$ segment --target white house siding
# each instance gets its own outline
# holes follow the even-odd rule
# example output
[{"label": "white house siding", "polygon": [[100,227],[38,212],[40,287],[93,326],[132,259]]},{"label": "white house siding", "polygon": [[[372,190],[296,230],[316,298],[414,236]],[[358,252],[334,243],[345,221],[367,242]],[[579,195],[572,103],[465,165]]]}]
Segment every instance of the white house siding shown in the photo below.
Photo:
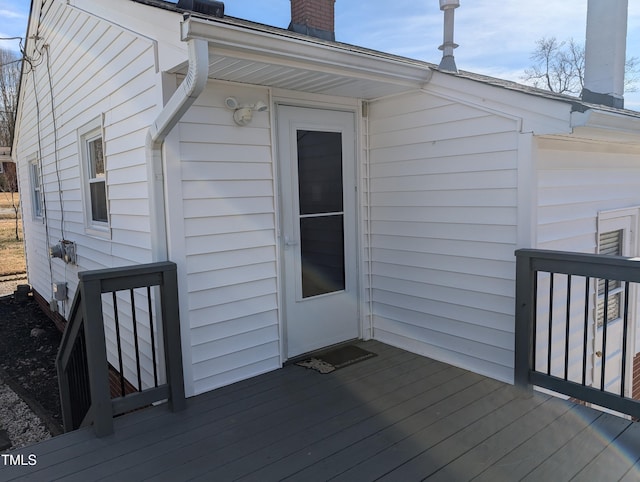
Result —
[{"label": "white house siding", "polygon": [[[43,6],[37,46],[41,53],[33,64],[34,73],[27,65],[22,85],[22,106],[18,123],[18,136],[15,152],[19,167],[25,226],[26,251],[30,284],[46,299],[51,299],[51,281],[67,281],[69,289],[69,301],[75,295],[78,271],[135,264],[151,261],[145,156],[145,138],[147,130],[156,113],[160,90],[154,88],[157,75],[154,50],[152,42],[74,8],[61,1],[47,1]],[[104,237],[92,235],[85,228],[85,205],[82,194],[78,130],[97,118],[102,118],[104,138],[110,233]],[[28,161],[41,155],[43,184],[46,201],[46,222],[33,219]],[[78,243],[78,263],[76,267],[55,258],[48,263],[48,247],[63,238]],[[106,323],[110,361],[115,362],[114,327],[111,318]],[[54,136],[50,84],[53,89],[57,140]],[[51,85],[47,68],[47,54],[42,45],[49,44]],[[67,317],[71,301],[58,304],[61,311]],[[122,335],[124,339],[133,339],[125,321]],[[40,120],[38,124],[34,81],[37,85]],[[143,346],[143,351],[149,351],[149,346]]]},{"label": "white house siding", "polygon": [[[542,138],[536,141],[537,175],[537,248],[593,253],[597,252],[598,229],[597,224],[599,212],[640,206],[640,149],[620,144],[594,142],[565,138]],[[585,282],[583,277],[572,277],[572,300],[570,320],[570,337],[569,378],[581,382],[582,367],[584,324],[584,298]],[[554,281],[554,292],[551,370],[553,374],[563,376],[564,360],[567,278],[556,274]],[[537,337],[542,343],[538,345],[537,356],[538,369],[547,370],[548,364],[549,275],[539,275],[538,330]],[[593,327],[595,284],[591,279],[590,311],[587,335],[587,359],[586,382],[591,384],[593,376],[594,331]],[[619,352],[607,363],[610,368],[620,363]],[[614,330],[609,331],[610,354],[614,341]],[[608,367],[607,381],[615,376]],[[599,379],[594,382],[599,388]],[[635,351],[639,348],[637,341]]]},{"label": "white house siding", "polygon": [[234,124],[232,112],[224,107],[225,97],[234,96],[242,103],[268,102],[270,92],[263,88],[252,88],[211,82],[179,124],[179,165],[169,181],[169,198],[179,206],[170,228],[174,233],[184,232],[182,246],[177,234],[172,250],[172,259],[184,258],[186,291],[189,329],[182,333],[189,337],[191,360],[185,360],[191,367],[193,382],[187,384],[187,394],[196,394],[280,367],[280,354],[277,294],[276,231],[274,184],[274,168],[272,158],[270,112],[255,113],[252,122],[243,128]]},{"label": "white house siding", "polygon": [[514,253],[517,240],[518,122],[481,109],[422,92],[382,100],[371,103],[369,114],[371,225],[371,295],[373,300],[374,338],[503,380],[513,380]]}]

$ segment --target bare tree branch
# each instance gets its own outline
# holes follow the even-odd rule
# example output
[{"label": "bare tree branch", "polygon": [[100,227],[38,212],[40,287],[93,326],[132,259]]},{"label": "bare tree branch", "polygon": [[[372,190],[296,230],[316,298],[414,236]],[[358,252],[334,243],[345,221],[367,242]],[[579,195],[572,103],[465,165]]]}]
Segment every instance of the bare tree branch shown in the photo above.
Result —
[{"label": "bare tree branch", "polygon": [[[584,86],[584,77],[585,55],[584,46],[573,39],[559,41],[554,37],[546,38],[544,37],[536,41],[536,47],[530,57],[533,63],[531,67],[525,70],[522,79],[525,83],[554,92],[573,95],[580,95]],[[636,90],[640,74],[640,64],[636,56],[627,60],[625,68],[625,92],[632,92]]]}]

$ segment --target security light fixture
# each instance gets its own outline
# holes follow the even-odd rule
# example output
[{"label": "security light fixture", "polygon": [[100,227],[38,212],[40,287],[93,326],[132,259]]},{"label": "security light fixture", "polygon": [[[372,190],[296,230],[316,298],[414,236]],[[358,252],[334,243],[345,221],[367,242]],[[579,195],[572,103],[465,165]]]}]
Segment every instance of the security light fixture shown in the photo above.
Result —
[{"label": "security light fixture", "polygon": [[262,101],[258,101],[253,104],[240,104],[235,97],[227,97],[225,100],[225,107],[233,111],[233,118],[235,123],[240,126],[246,126],[251,122],[253,113],[254,111],[261,112],[267,111],[268,107],[266,103]]}]

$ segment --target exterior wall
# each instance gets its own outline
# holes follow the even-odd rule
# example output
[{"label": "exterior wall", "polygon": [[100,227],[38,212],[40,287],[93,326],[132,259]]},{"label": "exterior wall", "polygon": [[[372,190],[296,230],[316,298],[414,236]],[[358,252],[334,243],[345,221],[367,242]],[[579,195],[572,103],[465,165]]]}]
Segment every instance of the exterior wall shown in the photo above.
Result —
[{"label": "exterior wall", "polygon": [[503,380],[512,380],[515,259],[513,255],[517,243],[518,163],[519,126],[517,121],[479,108],[425,93],[414,93],[371,103],[369,113],[370,175],[370,252],[371,258],[370,295],[372,299],[374,338],[388,343]]},{"label": "exterior wall", "polygon": [[[38,35],[36,59],[26,68],[21,89],[22,100],[15,151],[20,177],[29,282],[48,301],[52,296],[52,281],[68,282],[69,301],[57,304],[59,311],[67,317],[77,285],[77,272],[151,261],[149,211],[146,179],[145,140],[147,129],[157,112],[160,89],[156,88],[157,68],[153,42],[71,7],[60,1],[48,1],[43,5]],[[84,224],[87,203],[83,200],[79,130],[95,119],[102,119],[110,231],[101,235],[89,232]],[[36,220],[30,194],[32,189],[29,173],[30,159],[38,159],[41,166],[46,216]],[[49,259],[48,248],[63,238],[77,243],[78,265],[65,264],[61,259]],[[106,333],[112,343],[115,335],[112,323],[106,323]],[[131,339],[130,329],[125,322],[122,327],[124,339]],[[110,346],[110,361],[115,359],[115,343]]]},{"label": "exterior wall", "polygon": [[277,289],[276,242],[276,219],[270,112],[254,113],[252,122],[243,128],[234,124],[232,112],[223,106],[225,98],[234,95],[241,103],[270,102],[268,89],[210,83],[179,124],[179,139],[169,141],[167,158],[170,208],[171,257],[181,265],[182,303],[187,311],[183,313],[183,334],[186,338],[185,365],[191,365],[193,385],[187,387],[188,394],[197,394],[280,367],[280,352]]},{"label": "exterior wall", "polygon": [[[539,138],[536,143],[537,175],[536,183],[537,213],[537,231],[536,248],[597,253],[598,233],[598,212],[628,208],[639,213],[640,197],[637,187],[640,182],[639,149],[621,144],[582,141],[564,138]],[[571,286],[572,298],[570,332],[569,379],[580,380],[582,371],[585,280],[580,277],[573,277]],[[553,318],[556,322],[552,334],[552,373],[557,374],[564,368],[564,355],[567,281],[565,276],[557,275],[554,280],[554,295]],[[595,363],[594,352],[602,335],[594,328],[595,310],[595,283],[591,281],[591,297],[587,301],[593,317],[587,333],[587,384],[592,383],[599,387],[599,363]],[[541,275],[538,281],[539,296],[537,317],[539,321],[538,340],[548,340],[549,277]],[[620,366],[620,353],[616,350],[607,362],[607,382],[609,389],[619,390],[619,374],[610,367]],[[546,369],[547,352],[546,344],[538,346],[537,359],[545,365],[538,368]],[[621,341],[616,339],[619,330],[609,327],[609,353],[614,343],[621,347]],[[640,347],[640,330],[635,329],[635,354]],[[632,252],[638,253],[638,239],[636,231]],[[634,379],[633,392],[637,390]],[[636,311],[636,323],[640,317]]]},{"label": "exterior wall", "polygon": [[538,209],[537,248],[595,253],[597,246],[597,214],[601,211],[640,206],[640,194],[637,188],[640,179],[639,150],[619,145],[580,142],[574,140],[548,139],[540,138],[537,144],[537,200]]}]

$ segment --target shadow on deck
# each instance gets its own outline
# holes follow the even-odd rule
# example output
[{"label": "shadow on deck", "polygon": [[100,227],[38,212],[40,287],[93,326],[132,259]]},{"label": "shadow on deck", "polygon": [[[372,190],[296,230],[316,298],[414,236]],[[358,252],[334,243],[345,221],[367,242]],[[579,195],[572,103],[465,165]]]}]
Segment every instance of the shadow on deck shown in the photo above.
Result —
[{"label": "shadow on deck", "polygon": [[519,398],[515,387],[373,341],[360,344],[379,356],[325,375],[294,365],[187,400],[187,410],[171,413],[164,405],[115,419],[115,434],[97,439],[90,428],[75,431],[10,454],[29,464],[29,455],[35,453],[37,464],[29,466],[8,466],[9,459],[0,464],[0,480],[139,480],[147,478],[162,480],[331,480],[465,480],[505,481],[522,480],[640,480],[640,424],[539,393],[530,398]]}]

